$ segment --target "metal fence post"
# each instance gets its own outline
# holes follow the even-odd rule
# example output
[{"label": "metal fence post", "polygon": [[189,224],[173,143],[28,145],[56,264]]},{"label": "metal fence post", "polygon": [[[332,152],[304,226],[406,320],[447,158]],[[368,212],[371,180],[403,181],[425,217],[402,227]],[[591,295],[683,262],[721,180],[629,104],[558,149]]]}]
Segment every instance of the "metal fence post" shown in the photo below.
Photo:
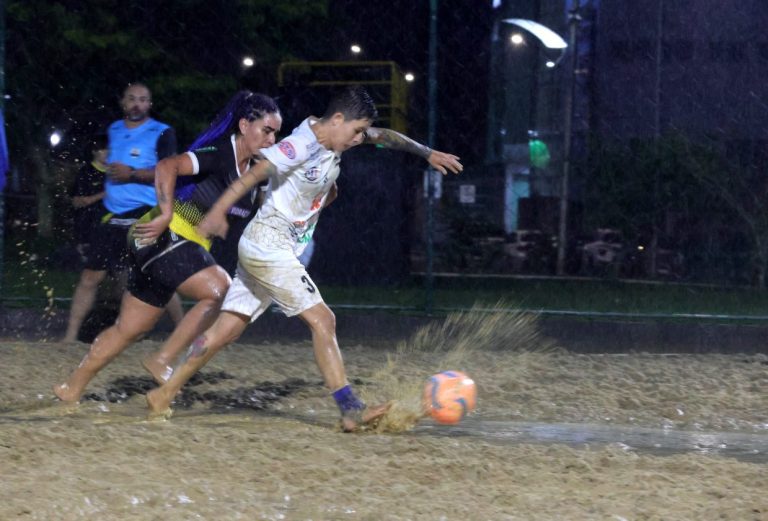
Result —
[{"label": "metal fence post", "polygon": [[[438,0],[430,0],[429,62],[428,67],[428,135],[427,146],[434,149],[435,141],[437,111],[436,107],[437,103],[437,18]],[[426,271],[425,290],[426,296],[425,308],[427,313],[432,313],[434,306],[434,275],[433,271],[434,259],[434,193],[433,170],[430,166],[425,172],[426,180],[426,202],[427,206],[426,231]]]},{"label": "metal fence post", "polygon": [[578,54],[576,45],[578,28],[581,17],[579,13],[580,1],[575,0],[573,7],[569,13],[569,40],[568,45],[570,53],[569,66],[567,70],[566,93],[564,105],[564,127],[563,166],[560,200],[557,259],[556,270],[558,275],[563,275],[565,271],[565,265],[567,245],[567,225],[568,213],[569,181],[573,132],[573,113],[574,93],[576,85],[576,70],[578,62]]}]

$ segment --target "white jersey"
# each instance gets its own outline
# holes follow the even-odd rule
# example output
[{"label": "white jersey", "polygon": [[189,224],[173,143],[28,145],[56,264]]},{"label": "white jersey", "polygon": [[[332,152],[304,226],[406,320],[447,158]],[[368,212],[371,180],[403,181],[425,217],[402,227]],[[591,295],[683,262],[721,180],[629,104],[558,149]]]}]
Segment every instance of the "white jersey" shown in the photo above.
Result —
[{"label": "white jersey", "polygon": [[293,256],[299,255],[311,238],[320,212],[331,189],[340,172],[340,155],[326,148],[319,143],[311,127],[317,121],[307,118],[289,136],[267,149],[262,149],[260,153],[277,168],[277,174],[270,177],[266,200],[244,232],[243,237],[249,244],[248,249],[257,249],[260,257],[276,258],[277,250],[290,250]]}]

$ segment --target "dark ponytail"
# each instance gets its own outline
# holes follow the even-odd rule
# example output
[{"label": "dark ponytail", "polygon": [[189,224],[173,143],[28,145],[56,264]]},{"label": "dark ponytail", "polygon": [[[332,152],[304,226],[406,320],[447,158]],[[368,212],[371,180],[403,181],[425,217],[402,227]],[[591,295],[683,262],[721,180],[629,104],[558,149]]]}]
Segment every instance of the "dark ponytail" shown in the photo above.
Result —
[{"label": "dark ponytail", "polygon": [[279,108],[274,99],[263,94],[242,90],[232,97],[224,108],[217,115],[206,130],[197,137],[188,150],[194,150],[207,146],[226,133],[231,133],[238,130],[238,123],[243,117],[250,122],[261,118],[270,113],[279,113]]}]

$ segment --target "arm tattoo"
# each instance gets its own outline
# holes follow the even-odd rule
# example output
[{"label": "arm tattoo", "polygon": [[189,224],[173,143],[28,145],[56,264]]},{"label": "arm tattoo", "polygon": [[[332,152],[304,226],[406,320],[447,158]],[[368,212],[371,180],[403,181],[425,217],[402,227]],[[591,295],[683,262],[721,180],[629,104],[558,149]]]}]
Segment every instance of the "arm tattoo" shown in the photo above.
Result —
[{"label": "arm tattoo", "polygon": [[366,133],[366,142],[383,145],[388,148],[408,152],[426,159],[428,159],[432,151],[429,147],[425,146],[402,134],[391,129],[377,128],[371,127]]},{"label": "arm tattoo", "polygon": [[159,191],[158,202],[160,203],[164,203],[168,201],[165,191],[162,187],[159,187]]}]

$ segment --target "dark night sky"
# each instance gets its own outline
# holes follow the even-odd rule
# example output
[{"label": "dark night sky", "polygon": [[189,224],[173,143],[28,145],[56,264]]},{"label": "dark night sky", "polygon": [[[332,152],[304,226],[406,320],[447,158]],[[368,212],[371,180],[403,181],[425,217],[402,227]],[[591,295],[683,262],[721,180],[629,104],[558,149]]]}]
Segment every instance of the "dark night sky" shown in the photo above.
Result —
[{"label": "dark night sky", "polygon": [[[436,146],[456,152],[471,163],[482,160],[486,127],[488,67],[489,63],[489,33],[492,22],[491,2],[482,0],[449,0],[438,2],[438,120],[436,132]],[[355,40],[366,50],[363,59],[396,61],[404,71],[411,71],[418,76],[411,89],[409,123],[411,132],[416,139],[427,140],[427,88],[429,51],[429,1],[395,0],[387,2],[363,2],[351,0],[332,0],[331,5],[332,18],[339,21],[332,30],[332,41],[340,54],[338,58],[349,57],[348,44]]]}]

